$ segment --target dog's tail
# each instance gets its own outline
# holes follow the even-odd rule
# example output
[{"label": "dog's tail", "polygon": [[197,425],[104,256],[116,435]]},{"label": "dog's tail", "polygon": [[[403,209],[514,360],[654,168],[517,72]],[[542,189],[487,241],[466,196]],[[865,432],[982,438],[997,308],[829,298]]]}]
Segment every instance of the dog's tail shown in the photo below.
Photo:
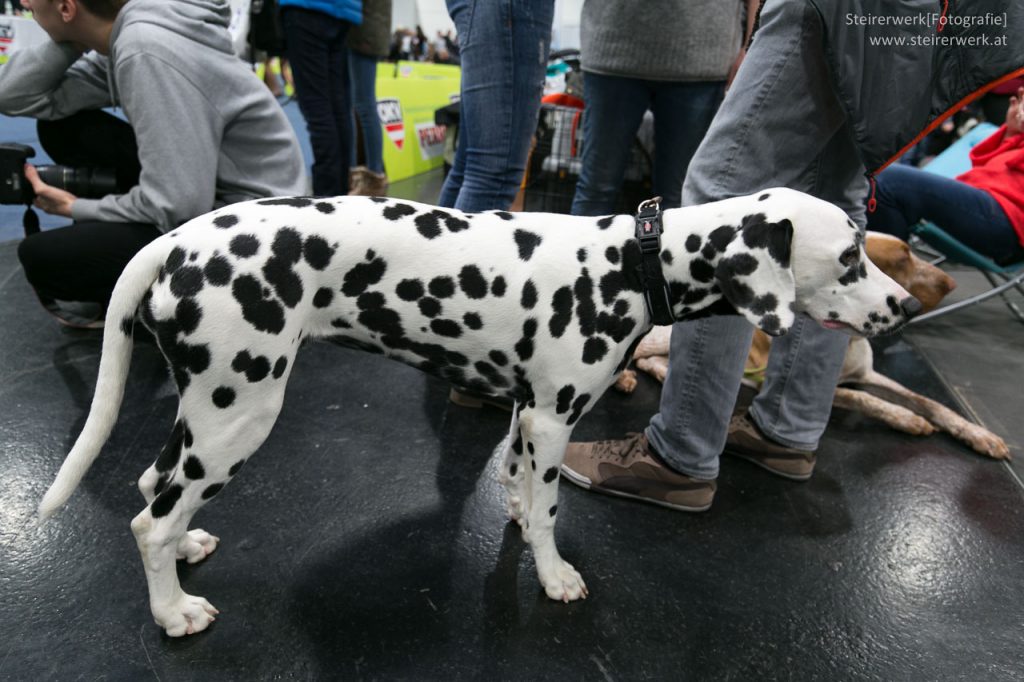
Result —
[{"label": "dog's tail", "polygon": [[172,245],[167,239],[158,239],[142,249],[128,264],[115,285],[107,312],[98,377],[93,400],[85,426],[38,507],[38,522],[42,523],[64,504],[76,488],[107,440],[117,419],[127,378],[133,345],[132,329],[136,311],[143,297],[156,279]]}]

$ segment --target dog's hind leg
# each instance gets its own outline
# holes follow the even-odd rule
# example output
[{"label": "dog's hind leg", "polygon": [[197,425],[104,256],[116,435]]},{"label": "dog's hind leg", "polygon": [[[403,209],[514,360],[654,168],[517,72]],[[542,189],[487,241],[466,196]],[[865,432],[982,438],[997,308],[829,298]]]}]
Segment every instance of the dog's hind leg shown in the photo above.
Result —
[{"label": "dog's hind leg", "polygon": [[550,598],[567,602],[587,596],[586,587],[579,573],[559,555],[555,542],[554,530],[557,507],[559,471],[572,428],[556,416],[553,407],[550,411],[528,408],[523,409],[520,415],[520,430],[525,453],[522,458],[528,497],[524,511],[525,525],[522,521],[524,539],[532,545],[540,582]]},{"label": "dog's hind leg", "polygon": [[520,407],[517,403],[514,409],[509,434],[502,442],[503,450],[500,480],[507,492],[507,509],[510,519],[525,527],[524,510],[528,492],[525,488],[525,471],[523,454],[524,448],[519,426],[519,411]]},{"label": "dog's hind leg", "polygon": [[[188,523],[205,502],[215,496],[238,471],[246,460],[262,443],[271,430],[281,406],[285,381],[279,381],[271,388],[246,386],[238,388],[241,399],[228,402],[221,397],[217,406],[222,408],[214,415],[209,392],[199,388],[187,390],[182,401],[182,416],[177,422],[169,444],[152,468],[158,471],[154,498],[131,523],[143,561],[149,587],[150,605],[155,621],[173,637],[202,631],[212,622],[217,612],[205,599],[184,593],[178,580],[175,561],[183,546],[186,550],[190,542],[201,544],[201,539],[187,531]],[[151,476],[148,470],[140,486],[146,494]],[[172,455],[178,437],[182,440],[179,455]],[[161,472],[176,456],[176,461],[170,469]],[[214,402],[224,394],[215,392]],[[196,414],[202,419],[191,419]]]},{"label": "dog's hind leg", "polygon": [[[169,439],[157,459],[143,474],[138,481],[138,487],[147,504],[151,504],[159,493],[166,487],[169,479],[181,460],[183,454],[187,455],[193,444],[193,436],[179,415]],[[201,529],[193,529],[187,531],[180,539],[176,552],[176,559],[185,560],[191,564],[200,562],[215,551],[219,542],[219,538]]]}]

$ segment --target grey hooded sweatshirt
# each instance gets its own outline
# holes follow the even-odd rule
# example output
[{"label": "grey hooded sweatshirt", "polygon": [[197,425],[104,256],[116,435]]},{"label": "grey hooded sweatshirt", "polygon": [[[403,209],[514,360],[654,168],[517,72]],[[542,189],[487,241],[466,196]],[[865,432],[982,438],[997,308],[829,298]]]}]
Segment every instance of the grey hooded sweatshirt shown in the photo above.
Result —
[{"label": "grey hooded sweatshirt", "polygon": [[309,193],[305,165],[295,133],[277,102],[248,66],[233,54],[228,29],[230,12],[227,0],[131,0],[122,7],[113,26],[109,57],[90,52],[83,56],[70,45],[50,42],[16,52],[0,70],[0,113],[55,120],[83,110],[120,106],[136,134],[142,171],[139,185],[123,195],[109,195],[98,200],[78,198],[72,205],[73,219],[151,223],[166,231],[194,217],[228,203],[262,197]]}]

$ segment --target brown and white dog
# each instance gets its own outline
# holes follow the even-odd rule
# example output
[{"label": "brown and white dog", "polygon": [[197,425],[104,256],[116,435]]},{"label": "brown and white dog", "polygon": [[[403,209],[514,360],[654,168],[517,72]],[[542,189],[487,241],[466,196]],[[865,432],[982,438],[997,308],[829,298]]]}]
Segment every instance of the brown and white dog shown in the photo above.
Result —
[{"label": "brown and white dog", "polygon": [[[998,459],[1010,459],[1010,452],[1003,439],[933,400],[920,395],[874,370],[872,349],[867,339],[854,337],[850,341],[833,402],[834,406],[859,412],[882,421],[896,430],[916,435],[927,435],[937,431],[945,431],[981,454]],[[932,309],[956,286],[955,281],[940,269],[915,256],[904,241],[885,234],[868,232],[865,249],[868,256],[882,271],[905,288],[922,303],[924,313]],[[667,373],[671,326],[660,326],[652,329],[636,348],[634,358],[636,367],[663,382]],[[745,381],[759,388],[762,383],[772,338],[757,329],[746,363]],[[621,391],[629,394],[636,388],[636,373],[627,368],[614,386]]]}]

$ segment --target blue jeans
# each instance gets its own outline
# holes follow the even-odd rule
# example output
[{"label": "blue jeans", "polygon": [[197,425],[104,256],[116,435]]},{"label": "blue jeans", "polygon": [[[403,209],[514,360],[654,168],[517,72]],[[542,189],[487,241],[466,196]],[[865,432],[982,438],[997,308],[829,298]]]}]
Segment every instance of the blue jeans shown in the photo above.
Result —
[{"label": "blue jeans", "polygon": [[294,7],[286,7],[280,10],[287,44],[287,54],[295,81],[296,98],[308,128],[314,159],[312,167],[312,194],[319,196],[331,196],[347,194],[353,132],[352,125],[351,101],[349,96],[348,49],[345,41],[350,23],[320,12]]},{"label": "blue jeans", "polygon": [[[867,183],[844,111],[835,95],[824,51],[820,19],[809,3],[793,0],[769,0],[763,7],[758,33],[704,140],[691,161],[683,189],[683,205],[692,205],[753,193],[771,186],[785,186],[806,192],[840,206],[859,226],[864,227]],[[674,324],[670,352],[670,366],[657,415],[653,417],[646,432],[653,447],[675,470],[700,478],[715,478],[754,330],[741,316],[721,316]],[[788,334],[772,341],[765,383],[748,414],[771,440],[793,448],[815,450],[826,427],[849,336],[825,329],[801,314]]]},{"label": "blue jeans", "polygon": [[447,0],[448,11],[458,31],[461,60],[461,111],[457,146],[453,166],[441,190],[439,205],[472,212],[495,209],[507,209],[513,201],[524,173],[531,139],[536,127],[549,50],[555,0]]},{"label": "blue jeans", "polygon": [[[352,93],[354,120],[358,121],[362,133],[365,164],[368,169],[376,173],[383,173],[383,138],[377,107],[376,89],[377,65],[377,58],[352,50],[349,54],[349,70]],[[350,166],[356,166],[356,145],[353,143]]]},{"label": "blue jeans", "polygon": [[904,165],[892,165],[878,175],[876,191],[877,206],[875,212],[868,215],[868,229],[886,233],[905,239],[909,236],[910,229],[922,219],[933,222],[968,247],[1001,263],[1012,262],[1024,257],[1024,250],[1012,225],[1002,208],[991,194],[956,180]]},{"label": "blue jeans", "polygon": [[724,93],[724,82],[666,82],[602,75],[585,72],[582,167],[571,210],[574,215],[598,216],[613,212],[624,177],[632,145],[645,113],[649,108],[654,116],[655,152],[652,177],[654,195],[663,197],[662,208],[680,207],[682,186],[690,160],[707,131]]}]

